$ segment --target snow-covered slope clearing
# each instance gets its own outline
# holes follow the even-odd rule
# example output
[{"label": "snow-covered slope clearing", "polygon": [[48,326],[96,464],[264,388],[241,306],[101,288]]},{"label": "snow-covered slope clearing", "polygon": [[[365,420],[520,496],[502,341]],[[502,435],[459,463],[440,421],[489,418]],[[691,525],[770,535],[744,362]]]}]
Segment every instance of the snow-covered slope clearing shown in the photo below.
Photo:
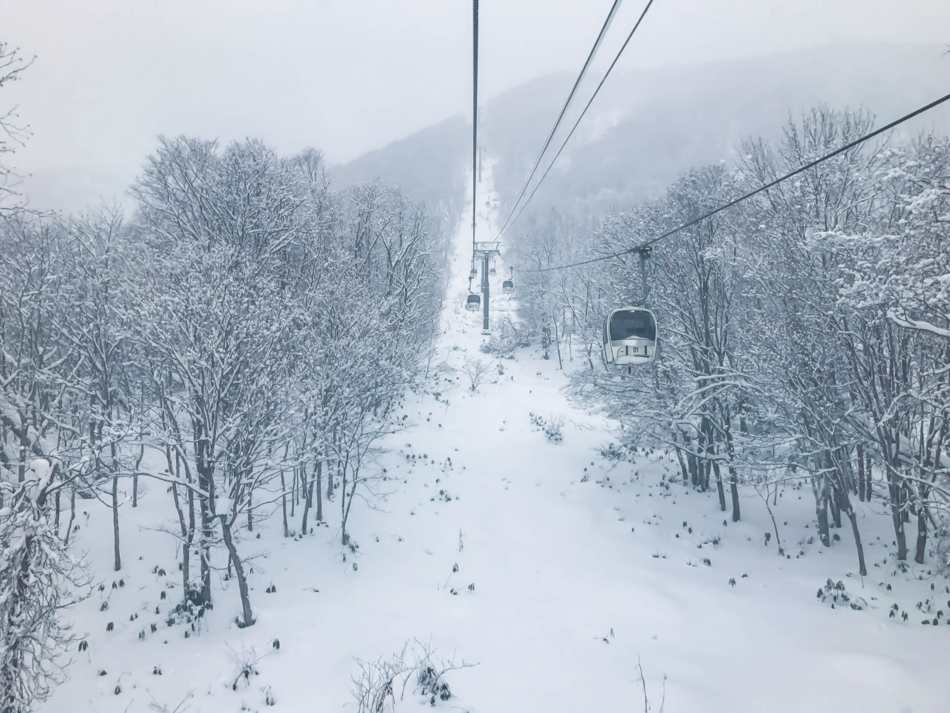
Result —
[{"label": "snow-covered slope clearing", "polygon": [[[679,482],[674,459],[661,451],[638,454],[635,463],[608,459],[600,453],[611,441],[611,422],[567,403],[564,372],[527,349],[500,361],[481,352],[481,314],[462,310],[470,266],[471,212],[460,219],[440,337],[427,391],[406,398],[404,429],[388,438],[380,462],[379,496],[349,518],[354,547],[340,545],[338,501],[324,503],[328,524],[302,536],[283,538],[279,510],[245,537],[251,593],[258,621],[244,630],[232,623],[241,610],[235,583],[224,578],[224,555],[218,555],[214,610],[196,624],[175,620],[180,588],[171,535],[173,509],[163,483],[151,482],[138,509],[124,506],[124,570],[112,573],[110,510],[96,506],[79,513],[78,547],[89,552],[90,565],[106,587],[68,613],[89,650],[75,653],[69,677],[43,709],[49,713],[261,710],[322,711],[358,710],[351,691],[359,660],[388,658],[414,639],[436,650],[436,658],[474,664],[445,674],[454,697],[436,707],[475,713],[521,713],[641,710],[647,693],[651,710],[670,713],[740,713],[816,711],[945,711],[950,709],[950,679],[946,675],[949,627],[924,626],[914,603],[929,596],[934,610],[950,611],[943,581],[917,581],[927,568],[903,574],[893,567],[884,517],[868,521],[865,532],[872,575],[861,582],[848,536],[829,550],[809,538],[810,495],[786,489],[774,509],[789,558],[778,556],[766,507],[754,492],[744,492],[743,522],[728,525],[713,496],[698,494]],[[829,577],[869,605],[863,611],[822,603],[814,595]],[[492,285],[494,319],[515,306],[500,288],[508,270],[500,263]],[[428,705],[409,680],[403,700],[396,685],[397,711]],[[490,237],[496,197],[479,206],[480,238]],[[540,425],[562,420],[561,439],[547,437]],[[489,367],[474,390],[469,375],[478,361]],[[887,617],[893,603],[912,613],[907,621]],[[479,188],[490,192],[490,165]]]}]

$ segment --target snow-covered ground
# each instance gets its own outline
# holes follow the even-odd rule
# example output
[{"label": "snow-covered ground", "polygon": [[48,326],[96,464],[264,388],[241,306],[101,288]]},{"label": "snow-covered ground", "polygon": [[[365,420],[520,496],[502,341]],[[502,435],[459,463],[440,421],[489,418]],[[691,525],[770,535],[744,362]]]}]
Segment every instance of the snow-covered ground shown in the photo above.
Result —
[{"label": "snow-covered ground", "polygon": [[[916,603],[927,598],[950,613],[950,595],[943,580],[917,580],[926,567],[899,574],[893,564],[886,518],[861,516],[871,576],[860,581],[849,530],[829,550],[810,540],[811,492],[786,490],[774,509],[790,559],[778,557],[766,507],[754,492],[744,492],[742,523],[728,524],[713,494],[700,494],[668,480],[679,475],[675,462],[659,451],[631,463],[605,460],[598,452],[611,441],[611,422],[570,405],[561,391],[567,380],[556,364],[526,350],[512,360],[496,360],[481,352],[481,314],[462,310],[470,265],[471,213],[460,219],[440,340],[428,392],[406,398],[406,429],[387,439],[385,499],[354,511],[349,524],[359,548],[355,553],[339,545],[337,501],[324,504],[330,525],[302,538],[282,539],[279,511],[241,546],[244,553],[259,552],[249,566],[256,625],[242,630],[232,623],[240,608],[235,582],[216,580],[215,609],[194,634],[185,626],[165,623],[180,594],[173,539],[158,528],[172,526],[173,507],[162,483],[151,482],[139,508],[122,507],[124,568],[111,572],[111,512],[97,503],[84,502],[79,542],[106,588],[68,613],[90,648],[75,655],[69,678],[43,709],[51,713],[75,712],[265,710],[269,692],[278,711],[354,711],[350,679],[358,670],[355,660],[389,656],[414,639],[431,644],[439,657],[478,665],[446,674],[455,696],[438,707],[475,713],[521,713],[643,710],[640,662],[652,710],[673,713],[832,711],[950,711],[950,626],[923,626]],[[870,604],[864,611],[831,607],[814,596],[830,576]],[[530,416],[564,417],[563,442],[549,442]],[[514,306],[500,286],[508,271],[500,261],[492,285],[494,317]],[[485,383],[472,392],[465,374],[465,362],[478,359],[492,366]],[[238,661],[253,650],[258,674],[236,684]],[[488,239],[496,212],[480,198],[480,239]],[[425,705],[409,685],[399,711]],[[910,613],[908,621],[887,617],[894,602]],[[483,197],[490,184],[490,165],[479,188]]]}]

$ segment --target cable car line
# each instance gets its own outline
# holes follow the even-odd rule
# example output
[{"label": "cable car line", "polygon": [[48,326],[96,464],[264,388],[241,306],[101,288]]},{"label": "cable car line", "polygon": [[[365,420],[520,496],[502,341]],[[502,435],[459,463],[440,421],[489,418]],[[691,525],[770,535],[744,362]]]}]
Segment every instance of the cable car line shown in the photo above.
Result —
[{"label": "cable car line", "polygon": [[612,22],[615,15],[623,0],[614,0],[613,4],[589,54],[539,154],[502,228],[499,232],[499,236],[504,233],[538,169],[545,153],[549,147],[558,128],[582,80],[590,66]]},{"label": "cable car line", "polygon": [[[634,26],[576,121],[547,168],[512,220],[510,216],[499,233],[499,237],[504,234],[507,228],[518,220],[561,154],[601,89],[645,17],[654,0],[649,0]],[[525,185],[525,189],[535,173],[532,171],[531,175]],[[525,190],[523,188],[518,200],[524,195]],[[517,200],[512,212],[519,206]],[[540,163],[541,155],[538,160]]]},{"label": "cable car line", "polygon": [[665,239],[769,189],[824,162],[894,128],[903,123],[950,100],[950,93],[896,120],[853,141],[778,178],[732,200],[700,216],[634,247],[604,256],[562,265],[538,269],[522,268],[525,272],[546,272],[578,267],[641,251]]},{"label": "cable car line", "polygon": [[473,188],[472,244],[472,269],[475,270],[476,225],[477,205],[476,197],[478,179],[477,170],[477,134],[478,112],[478,0],[473,0],[473,142],[472,146]]}]

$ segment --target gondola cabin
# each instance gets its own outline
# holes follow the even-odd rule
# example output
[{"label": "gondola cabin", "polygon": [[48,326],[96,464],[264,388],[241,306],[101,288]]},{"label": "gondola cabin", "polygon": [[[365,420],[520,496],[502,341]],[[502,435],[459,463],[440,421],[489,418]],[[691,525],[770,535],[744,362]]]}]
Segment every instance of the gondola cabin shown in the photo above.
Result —
[{"label": "gondola cabin", "polygon": [[478,311],[481,305],[480,295],[472,293],[467,296],[465,304],[465,308],[470,311]]},{"label": "gondola cabin", "polygon": [[620,365],[637,365],[651,363],[656,357],[656,324],[655,315],[648,309],[636,307],[626,307],[611,311],[604,322],[604,356],[608,363]]},{"label": "gondola cabin", "polygon": [[508,280],[504,280],[502,285],[504,294],[510,295],[513,293],[514,289],[513,281],[509,279]]}]

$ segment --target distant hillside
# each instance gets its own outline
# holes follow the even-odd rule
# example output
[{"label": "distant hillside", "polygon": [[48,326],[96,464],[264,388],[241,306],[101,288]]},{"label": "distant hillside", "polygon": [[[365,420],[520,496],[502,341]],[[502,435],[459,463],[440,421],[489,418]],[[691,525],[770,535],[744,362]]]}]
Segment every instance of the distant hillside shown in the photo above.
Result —
[{"label": "distant hillside", "polygon": [[[950,57],[943,46],[864,43],[820,47],[767,57],[612,75],[532,203],[531,211],[555,207],[566,212],[598,211],[660,194],[684,169],[731,159],[740,140],[750,137],[778,138],[789,117],[822,102],[836,109],[865,107],[874,113],[881,125],[950,91]],[[499,95],[486,107],[484,131],[489,152],[501,158],[495,174],[504,200],[514,200],[574,78],[568,74],[549,75]],[[934,127],[943,132],[950,130],[950,108],[942,107],[908,126],[908,132]]]},{"label": "distant hillside", "polygon": [[[622,73],[611,76],[557,164],[532,202],[531,210],[545,210],[553,206],[568,213],[598,212],[660,194],[678,175],[689,168],[731,160],[740,141],[750,137],[777,138],[790,117],[822,102],[835,109],[865,107],[883,124],[950,91],[950,59],[943,46],[875,43],[854,43],[807,49],[759,58]],[[463,199],[465,173],[470,157],[470,124],[458,115],[329,171],[334,188],[376,178],[401,187],[409,196],[437,207],[444,221],[456,220]],[[568,72],[548,75],[514,88],[490,100],[483,110],[481,131],[488,153],[500,159],[495,171],[496,186],[505,202],[515,198],[574,79]],[[931,127],[950,132],[950,107],[943,107],[909,125],[909,133]]]},{"label": "distant hillside", "polygon": [[460,212],[465,186],[465,174],[470,156],[471,126],[462,116],[456,116],[374,151],[368,153],[346,164],[330,167],[329,174],[331,188],[338,189],[357,183],[377,179],[400,188],[412,199],[429,204],[444,221],[454,221]]}]

